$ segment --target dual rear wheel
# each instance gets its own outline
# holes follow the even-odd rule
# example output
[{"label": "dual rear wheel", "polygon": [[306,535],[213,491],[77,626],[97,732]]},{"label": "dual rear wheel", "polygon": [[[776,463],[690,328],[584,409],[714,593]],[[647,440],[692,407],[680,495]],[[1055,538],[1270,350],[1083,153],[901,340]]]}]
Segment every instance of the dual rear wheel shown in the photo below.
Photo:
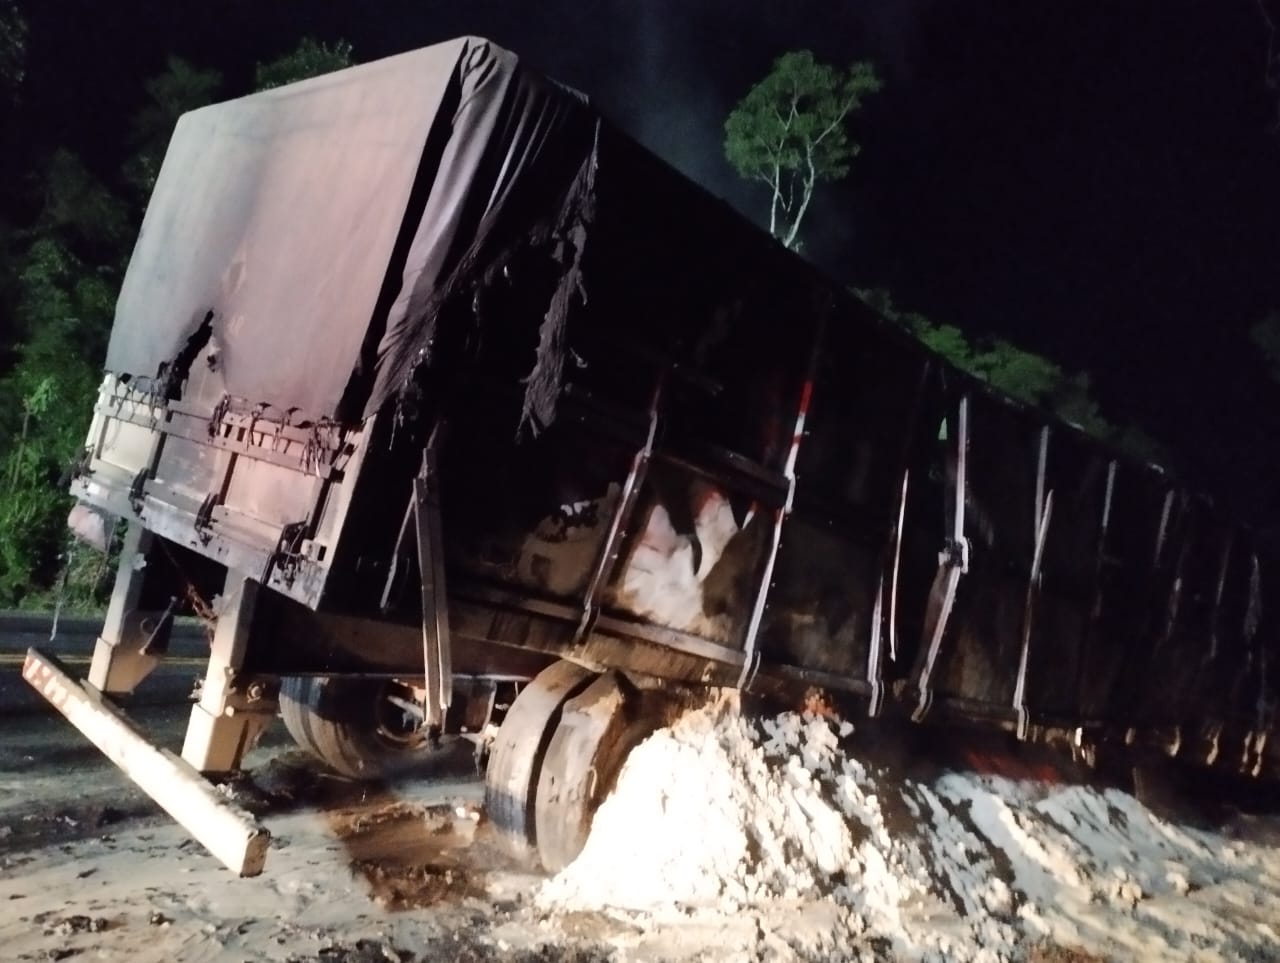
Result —
[{"label": "dual rear wheel", "polygon": [[629,752],[664,721],[664,702],[653,693],[640,691],[618,672],[596,674],[571,663],[559,661],[535,677],[517,697],[501,727],[491,752],[486,778],[486,810],[495,829],[517,851],[534,854],[546,870],[555,872],[572,862],[585,845],[595,811],[612,790]]},{"label": "dual rear wheel", "polygon": [[[486,811],[496,831],[509,846],[522,854],[534,854],[547,871],[557,871],[574,860],[585,844],[596,809],[612,789],[628,753],[665,720],[667,701],[657,693],[637,689],[628,679],[615,671],[599,674],[562,659],[543,670],[521,689],[508,709],[490,750],[486,776]],[[422,771],[452,751],[447,738],[434,744],[413,718],[402,710],[396,684],[388,680],[292,676],[283,680],[280,695],[281,715],[296,742],[342,775],[357,779],[378,779],[409,768]]]},{"label": "dual rear wheel", "polygon": [[401,706],[410,695],[391,679],[295,676],[282,678],[279,700],[281,717],[293,740],[302,748],[340,774],[355,780],[378,780],[409,769],[428,769],[453,754],[452,738],[432,739],[412,713]]}]

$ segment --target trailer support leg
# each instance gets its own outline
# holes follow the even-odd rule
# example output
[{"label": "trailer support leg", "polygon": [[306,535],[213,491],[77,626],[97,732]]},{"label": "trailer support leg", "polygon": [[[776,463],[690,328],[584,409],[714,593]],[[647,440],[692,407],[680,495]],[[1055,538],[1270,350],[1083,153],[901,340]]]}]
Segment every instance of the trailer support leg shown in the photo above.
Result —
[{"label": "trailer support leg", "polygon": [[146,575],[146,556],[154,537],[139,525],[130,525],[125,535],[114,587],[100,636],[96,643],[87,680],[98,691],[110,694],[126,694],[132,692],[159,663],[161,656],[152,652],[164,652],[166,638],[153,645],[161,633],[167,634],[170,624],[152,624],[150,619],[167,620],[167,613],[143,613],[137,609]]},{"label": "trailer support leg", "polygon": [[197,770],[206,773],[223,773],[237,770],[245,752],[253,746],[274,718],[276,706],[274,695],[262,684],[247,684],[240,674],[245,659],[258,583],[243,572],[228,570],[213,638],[210,659],[199,701],[193,706],[181,757]]}]

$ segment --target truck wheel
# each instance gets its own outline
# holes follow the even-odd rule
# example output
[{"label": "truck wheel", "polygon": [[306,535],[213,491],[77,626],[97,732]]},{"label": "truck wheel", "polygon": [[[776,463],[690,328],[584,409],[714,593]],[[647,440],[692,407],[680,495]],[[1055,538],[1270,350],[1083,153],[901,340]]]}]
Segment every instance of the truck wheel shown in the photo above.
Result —
[{"label": "truck wheel", "polygon": [[433,745],[424,731],[390,700],[396,683],[383,679],[295,676],[282,678],[279,700],[281,715],[287,729],[297,744],[340,774],[356,780],[375,780],[408,768],[429,765],[432,757],[448,751],[445,745]]},{"label": "truck wheel", "polygon": [[620,674],[609,671],[565,703],[542,762],[535,797],[535,839],[540,862],[548,872],[556,872],[573,862],[585,845],[596,809],[612,790],[628,753],[663,722],[662,713],[643,705],[634,687]]},{"label": "truck wheel", "polygon": [[486,774],[485,800],[487,816],[500,835],[511,847],[521,851],[535,843],[534,797],[544,756],[565,702],[587,687],[595,677],[594,673],[571,662],[561,660],[544,669],[522,689],[507,712],[491,747]]}]

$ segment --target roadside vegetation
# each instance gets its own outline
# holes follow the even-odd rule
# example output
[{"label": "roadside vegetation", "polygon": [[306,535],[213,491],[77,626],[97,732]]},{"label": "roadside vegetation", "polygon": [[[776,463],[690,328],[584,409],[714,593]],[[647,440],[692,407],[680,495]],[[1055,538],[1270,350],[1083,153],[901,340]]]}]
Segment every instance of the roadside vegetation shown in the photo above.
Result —
[{"label": "roadside vegetation", "polygon": [[[56,145],[42,151],[27,180],[31,218],[22,224],[0,223],[0,608],[53,608],[60,600],[66,610],[91,610],[103,604],[113,573],[108,559],[68,538],[65,520],[72,503],[65,490],[71,466],[80,452],[100,377],[120,282],[174,124],[183,112],[247,91],[227,89],[220,73],[171,56],[164,71],[145,82],[130,129],[126,153],[116,170],[94,170],[77,154]],[[256,88],[265,89],[351,65],[351,45],[340,41],[331,45],[305,37],[294,50],[257,65]],[[10,108],[21,97],[27,29],[14,6],[0,2],[0,95]]]}]

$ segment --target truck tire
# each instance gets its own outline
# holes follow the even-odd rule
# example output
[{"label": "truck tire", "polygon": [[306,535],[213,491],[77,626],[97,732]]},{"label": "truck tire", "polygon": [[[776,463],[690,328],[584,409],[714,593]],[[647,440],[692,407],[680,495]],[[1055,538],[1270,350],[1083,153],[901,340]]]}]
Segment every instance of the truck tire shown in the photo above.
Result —
[{"label": "truck tire", "polygon": [[281,715],[287,729],[297,744],[341,775],[360,781],[375,780],[406,769],[430,765],[432,758],[448,751],[447,744],[433,745],[425,732],[400,720],[402,713],[388,699],[392,681],[383,679],[293,676],[282,678],[279,699]]},{"label": "truck tire", "polygon": [[535,842],[535,819],[534,796],[538,785],[542,761],[565,702],[583,690],[596,678],[595,673],[563,659],[546,668],[528,683],[513,702],[505,717],[491,748],[486,773],[485,801],[488,818],[507,845],[524,854]]},{"label": "truck tire", "polygon": [[660,714],[641,705],[638,694],[621,674],[608,671],[564,704],[545,751],[535,794],[535,838],[539,861],[546,871],[556,873],[570,864],[585,846],[596,809],[613,788],[628,753],[664,722]]}]

